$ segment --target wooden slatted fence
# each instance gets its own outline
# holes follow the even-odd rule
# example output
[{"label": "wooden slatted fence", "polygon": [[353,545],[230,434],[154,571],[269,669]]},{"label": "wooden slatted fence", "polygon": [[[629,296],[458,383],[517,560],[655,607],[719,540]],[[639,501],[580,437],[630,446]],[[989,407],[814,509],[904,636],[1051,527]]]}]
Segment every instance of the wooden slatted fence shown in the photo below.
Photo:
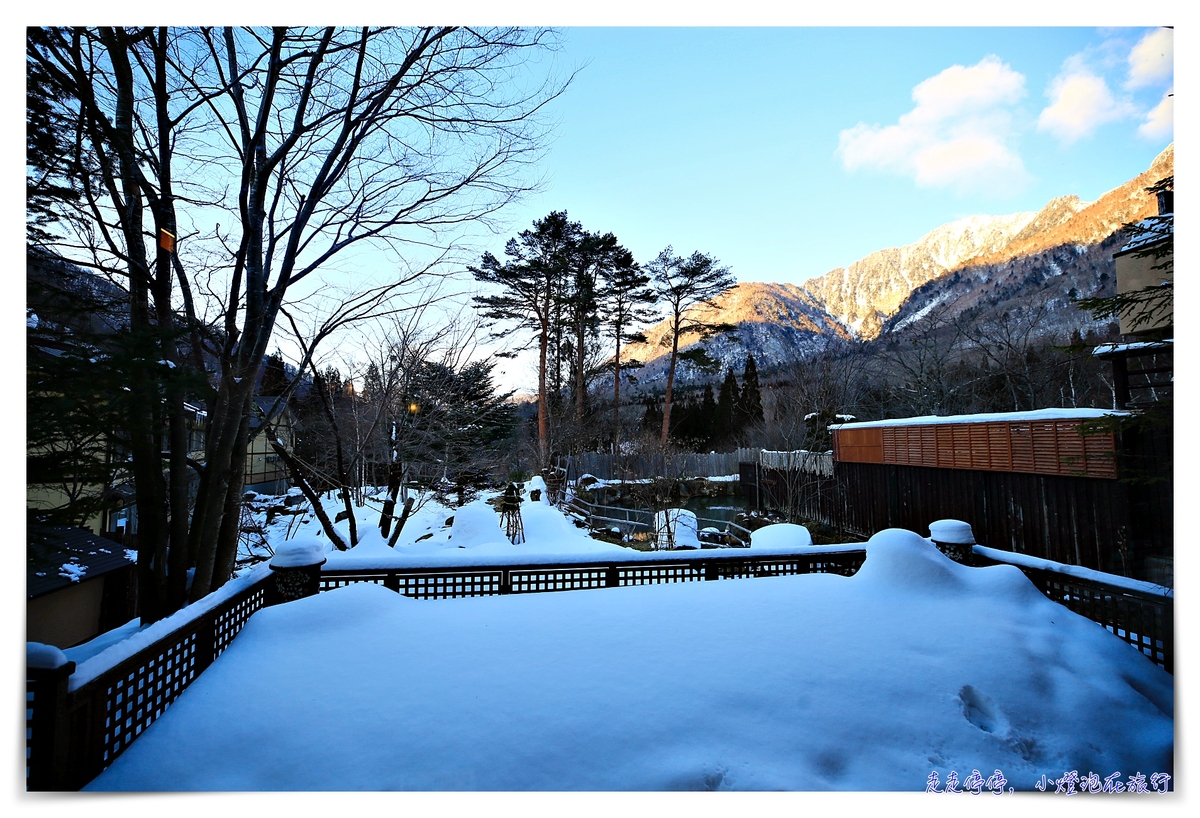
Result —
[{"label": "wooden slatted fence", "polygon": [[969,423],[949,423],[837,428],[833,429],[834,457],[837,462],[870,463],[988,471],[1011,472],[1113,479],[1118,476],[1114,434],[1110,431],[1081,432],[1082,420],[1012,420]]}]

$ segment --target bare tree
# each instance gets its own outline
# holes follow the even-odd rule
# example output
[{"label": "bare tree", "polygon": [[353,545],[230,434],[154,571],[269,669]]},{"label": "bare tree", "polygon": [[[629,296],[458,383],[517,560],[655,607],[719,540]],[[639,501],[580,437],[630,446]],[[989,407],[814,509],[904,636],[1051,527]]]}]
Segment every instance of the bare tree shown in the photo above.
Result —
[{"label": "bare tree", "polygon": [[[59,254],[128,282],[131,332],[144,335],[149,353],[129,388],[137,392],[130,437],[140,519],[139,568],[143,623],[166,615],[185,601],[189,568],[195,568],[189,597],[200,598],[229,579],[236,554],[242,480],[254,383],[278,318],[296,295],[352,249],[370,246],[390,254],[400,271],[376,294],[386,298],[419,279],[422,269],[402,263],[409,253],[453,243],[462,226],[480,222],[529,188],[522,171],[537,157],[544,133],[536,114],[564,86],[522,82],[517,70],[528,56],[554,43],[544,30],[454,28],[380,29],[175,29],[163,28],[31,29],[31,60],[62,90],[61,113],[75,126],[74,163],[81,196],[54,248]],[[210,377],[203,393],[208,412],[206,449],[194,506],[190,506],[184,370]]]},{"label": "bare tree", "polygon": [[876,342],[878,350],[873,362],[876,382],[885,387],[877,394],[880,404],[871,408],[882,417],[913,415],[942,415],[951,413],[964,406],[964,398],[973,384],[956,375],[955,365],[962,357],[961,327],[940,312],[933,312],[916,321],[902,333],[897,333]]},{"label": "bare tree", "polygon": [[1046,344],[1046,322],[1048,311],[1046,302],[1035,305],[1009,310],[994,318],[981,322],[973,320],[969,313],[962,314],[954,320],[956,331],[994,370],[1008,395],[1010,411],[1032,410],[1039,407],[1043,383],[1049,379],[1038,354]]}]

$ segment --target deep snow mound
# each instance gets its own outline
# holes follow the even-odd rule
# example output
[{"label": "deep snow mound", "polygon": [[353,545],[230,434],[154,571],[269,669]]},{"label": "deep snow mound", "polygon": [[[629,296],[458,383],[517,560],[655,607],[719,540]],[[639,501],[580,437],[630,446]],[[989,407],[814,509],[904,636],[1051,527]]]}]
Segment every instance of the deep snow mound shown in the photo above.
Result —
[{"label": "deep snow mound", "polygon": [[944,555],[928,540],[911,531],[900,529],[887,529],[872,536],[866,544],[866,560],[854,577],[858,582],[919,592],[945,594],[963,593],[969,586],[969,573],[973,569],[957,564]]},{"label": "deep snow mound", "polygon": [[494,509],[482,500],[477,500],[462,507],[454,513],[454,520],[449,537],[451,546],[456,545],[461,548],[471,548],[486,545],[511,545],[504,536],[500,528],[500,518]]},{"label": "deep snow mound", "polygon": [[810,532],[805,526],[789,523],[778,523],[765,526],[756,530],[751,533],[751,547],[783,547],[812,546],[813,542]]}]

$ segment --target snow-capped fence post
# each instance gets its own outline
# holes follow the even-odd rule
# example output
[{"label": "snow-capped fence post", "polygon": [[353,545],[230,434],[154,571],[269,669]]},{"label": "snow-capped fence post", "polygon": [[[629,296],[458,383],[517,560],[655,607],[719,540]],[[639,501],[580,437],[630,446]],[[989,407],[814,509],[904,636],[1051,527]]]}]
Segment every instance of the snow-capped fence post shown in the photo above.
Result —
[{"label": "snow-capped fence post", "polygon": [[958,520],[944,519],[929,524],[930,538],[938,549],[950,559],[961,564],[970,566],[974,564],[973,549],[975,542],[970,524]]},{"label": "snow-capped fence post", "polygon": [[26,701],[27,723],[27,789],[31,791],[60,791],[72,789],[67,785],[70,730],[67,700],[70,675],[74,673],[77,665],[56,648],[38,643],[27,643]]},{"label": "snow-capped fence post", "polygon": [[289,541],[278,547],[269,565],[274,575],[274,582],[268,585],[268,604],[276,604],[316,595],[320,589],[321,567],[327,560],[319,544]]}]

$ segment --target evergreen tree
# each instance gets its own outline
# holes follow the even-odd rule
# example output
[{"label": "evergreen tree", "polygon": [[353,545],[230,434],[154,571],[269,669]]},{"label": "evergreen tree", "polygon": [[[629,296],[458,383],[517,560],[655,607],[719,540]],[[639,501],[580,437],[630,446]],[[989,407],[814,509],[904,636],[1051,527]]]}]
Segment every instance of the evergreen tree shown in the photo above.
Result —
[{"label": "evergreen tree", "polygon": [[619,261],[632,260],[630,254],[620,245],[613,233],[601,234],[584,231],[570,255],[568,286],[563,294],[564,320],[570,331],[571,339],[567,347],[570,353],[569,367],[572,384],[575,420],[582,423],[586,410],[587,384],[590,376],[594,376],[594,367],[588,365],[589,352],[596,354],[598,350],[596,342],[601,322],[599,284],[615,271]]},{"label": "evergreen tree", "polygon": [[685,448],[693,448],[701,442],[699,410],[699,405],[691,394],[686,394],[677,402],[672,420],[671,438]]},{"label": "evergreen tree", "polygon": [[702,437],[706,448],[711,446],[714,441],[714,428],[717,412],[717,404],[714,398],[711,383],[706,382],[703,389],[700,407],[700,415],[703,422],[702,431]]},{"label": "evergreen tree", "polygon": [[675,373],[679,355],[679,342],[684,333],[697,333],[702,340],[717,332],[733,329],[729,324],[704,322],[696,318],[692,307],[714,306],[714,299],[733,287],[736,283],[728,268],[721,266],[715,258],[697,251],[687,258],[675,256],[672,247],[668,246],[648,266],[652,271],[656,290],[660,301],[666,306],[670,323],[669,337],[671,346],[663,410],[664,418],[661,433],[661,442],[665,444],[668,438]]},{"label": "evergreen tree", "polygon": [[364,378],[364,396],[377,401],[385,392],[385,384],[378,365],[375,361],[371,361],[368,366]]},{"label": "evergreen tree", "polygon": [[740,397],[737,407],[738,420],[737,425],[743,431],[751,425],[764,421],[760,386],[757,369],[753,356],[749,355],[744,369]]},{"label": "evergreen tree", "polygon": [[475,297],[475,304],[483,309],[484,318],[516,323],[519,328],[531,331],[539,350],[538,377],[538,414],[539,468],[548,466],[551,446],[548,377],[552,356],[561,357],[561,345],[555,342],[559,334],[565,285],[572,254],[583,236],[581,224],[569,221],[566,211],[556,211],[533,223],[533,230],[525,230],[506,243],[505,252],[508,260],[502,263],[489,252],[484,254],[479,266],[467,268],[479,282],[501,287],[501,295]]},{"label": "evergreen tree", "polygon": [[269,356],[264,367],[259,390],[259,396],[278,396],[285,392],[290,382],[286,370],[284,362],[279,352],[275,352]]},{"label": "evergreen tree", "polygon": [[601,293],[601,311],[606,333],[615,343],[613,362],[614,381],[613,402],[612,438],[614,445],[620,446],[619,418],[622,365],[634,369],[642,364],[637,361],[621,362],[622,342],[645,342],[644,334],[633,329],[639,324],[649,323],[655,317],[651,307],[655,299],[655,292],[649,287],[650,277],[643,272],[630,253],[622,248],[622,252],[616,256],[612,267],[601,271],[604,287]]},{"label": "evergreen tree", "polygon": [[648,396],[644,402],[645,410],[641,425],[642,431],[657,432],[662,428],[663,416],[662,410],[658,402],[653,398]]},{"label": "evergreen tree", "polygon": [[713,438],[718,445],[725,445],[735,438],[739,431],[737,407],[740,400],[740,395],[738,385],[732,367],[730,367],[720,388],[716,403],[716,409],[713,427]]}]

